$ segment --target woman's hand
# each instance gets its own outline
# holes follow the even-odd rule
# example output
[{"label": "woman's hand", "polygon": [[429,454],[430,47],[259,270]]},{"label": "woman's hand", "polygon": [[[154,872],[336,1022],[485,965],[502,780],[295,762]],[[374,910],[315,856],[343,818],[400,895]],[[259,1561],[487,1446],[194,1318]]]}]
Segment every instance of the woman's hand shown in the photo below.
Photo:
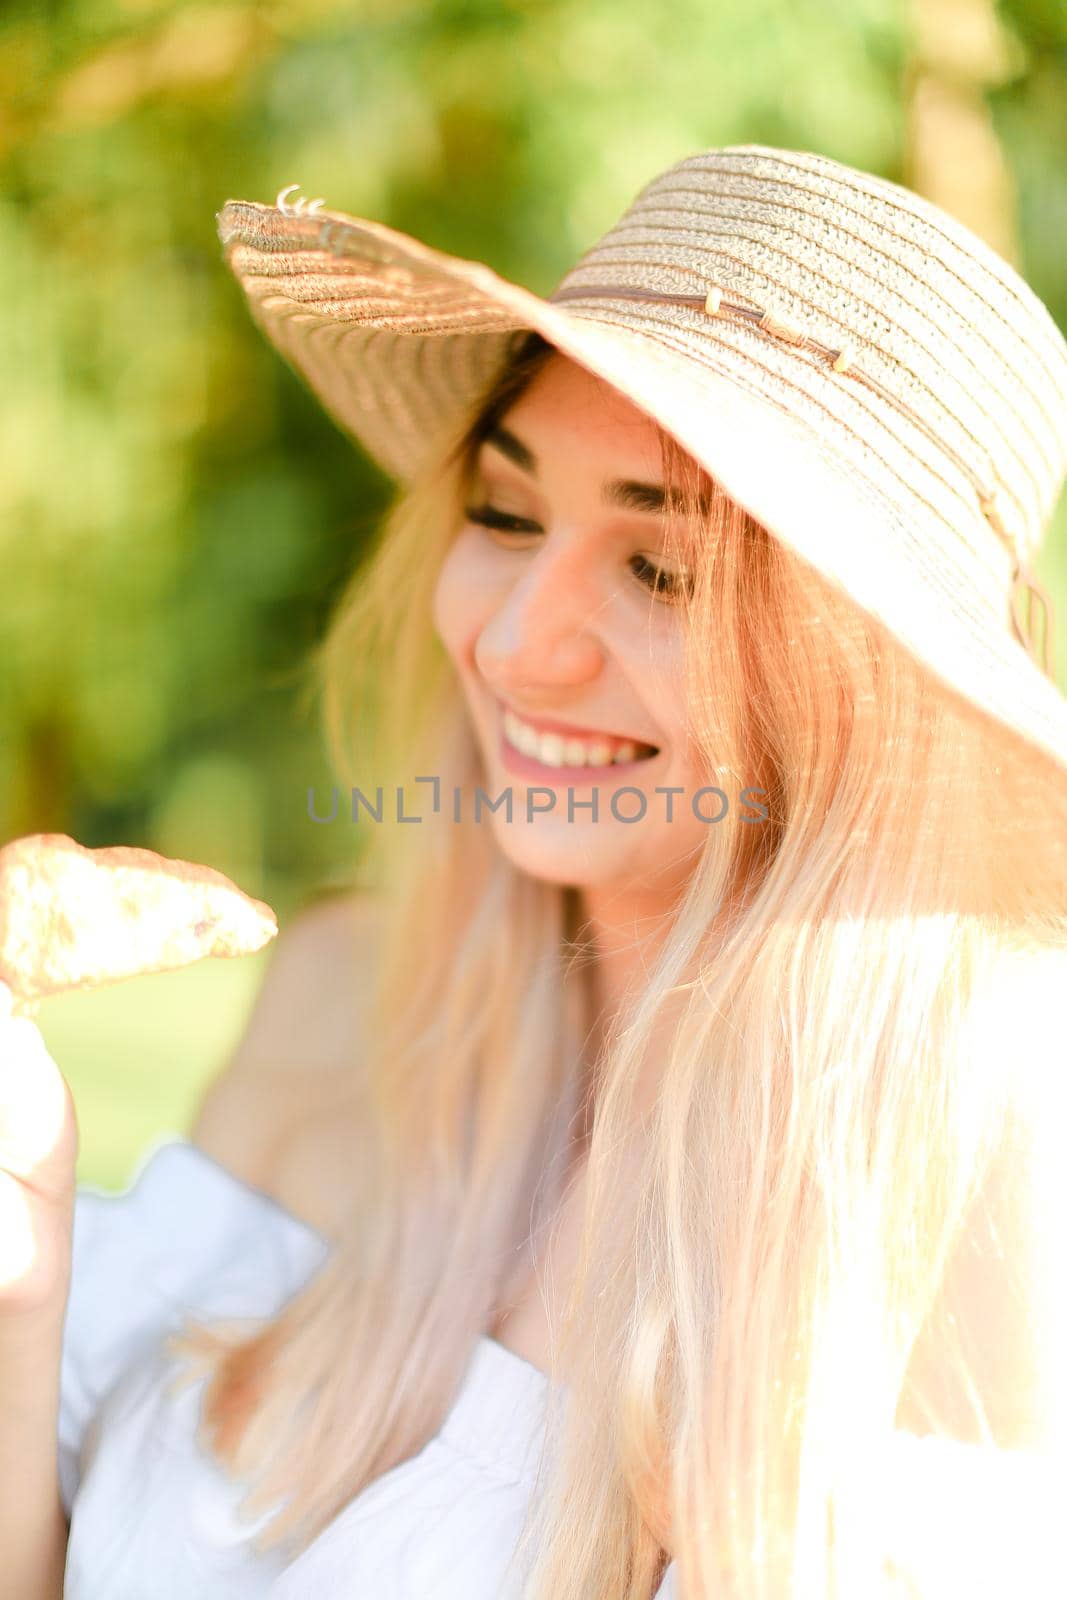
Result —
[{"label": "woman's hand", "polygon": [[15,1015],[12,989],[0,980],[0,1322],[15,1323],[22,1315],[39,1315],[51,1306],[63,1309],[69,1287],[76,1159],[79,1143],[75,1106],[66,1080],[49,1053],[37,1025],[29,1017]]}]

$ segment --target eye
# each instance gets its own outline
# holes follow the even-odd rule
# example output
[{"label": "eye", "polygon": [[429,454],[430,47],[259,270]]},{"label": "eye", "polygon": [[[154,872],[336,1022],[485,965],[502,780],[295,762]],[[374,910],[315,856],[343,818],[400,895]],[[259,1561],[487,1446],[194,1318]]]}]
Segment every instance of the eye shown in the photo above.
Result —
[{"label": "eye", "polygon": [[639,555],[634,557],[631,566],[637,576],[657,595],[666,600],[676,600],[687,586],[685,575],[673,573],[665,569],[657,568],[644,557]]},{"label": "eye", "polygon": [[[639,555],[632,558],[630,565],[638,579],[658,597],[666,601],[676,600],[689,581],[684,576],[657,567],[643,556]],[[468,520],[502,534],[520,536],[542,532],[539,524],[501,511],[487,503],[481,506],[464,508]]]},{"label": "eye", "polygon": [[500,511],[492,506],[486,504],[480,507],[469,507],[465,509],[465,514],[469,520],[497,531],[515,533],[541,531],[538,524]]}]

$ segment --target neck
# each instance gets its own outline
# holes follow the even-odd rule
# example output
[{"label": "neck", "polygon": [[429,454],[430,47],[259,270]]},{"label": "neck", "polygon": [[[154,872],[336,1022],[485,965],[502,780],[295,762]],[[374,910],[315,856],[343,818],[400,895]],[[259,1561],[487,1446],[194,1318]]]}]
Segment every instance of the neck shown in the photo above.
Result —
[{"label": "neck", "polygon": [[581,968],[577,979],[583,986],[587,1018],[585,1039],[586,1116],[582,1131],[583,1143],[589,1139],[594,1108],[593,1076],[610,1030],[630,994],[639,992],[651,969],[669,925],[670,906],[659,896],[636,897],[597,890],[582,890],[578,900],[577,936],[590,952],[588,962]]},{"label": "neck", "polygon": [[[638,994],[646,984],[669,931],[677,899],[651,894],[642,896],[584,889],[578,899],[577,935],[590,951],[590,960],[581,973],[587,1005],[586,1076],[589,1087],[584,1137],[588,1138],[594,1109],[591,1081],[609,1031],[628,999]],[[665,1006],[656,1022],[656,1030],[665,1041],[679,1020],[676,1006]],[[710,931],[714,937],[724,936],[732,914],[731,901],[721,907]],[[649,1105],[655,1093],[655,1082],[645,1082],[637,1095],[641,1110]],[[653,1046],[649,1054],[650,1063],[662,1062],[666,1050]]]},{"label": "neck", "polygon": [[644,906],[630,900],[623,904],[612,903],[602,896],[583,896],[583,932],[592,949],[591,992],[594,1013],[601,1022],[607,1023],[618,1013],[629,990],[639,984],[654,960],[667,924],[667,908],[662,903]]}]

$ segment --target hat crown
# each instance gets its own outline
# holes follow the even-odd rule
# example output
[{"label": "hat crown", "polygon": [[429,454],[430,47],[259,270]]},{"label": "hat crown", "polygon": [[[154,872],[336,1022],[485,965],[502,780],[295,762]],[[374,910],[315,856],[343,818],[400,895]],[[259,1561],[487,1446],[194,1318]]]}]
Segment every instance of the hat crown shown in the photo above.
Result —
[{"label": "hat crown", "polygon": [[261,328],[339,423],[391,476],[409,483],[462,448],[511,352],[531,331],[611,385],[657,420],[780,544],[830,581],[934,675],[961,711],[981,714],[998,732],[998,749],[1055,778],[1063,805],[1041,798],[1032,820],[1062,854],[1067,833],[1067,703],[1051,678],[1051,614],[1037,631],[1023,612],[1023,597],[1040,598],[1024,561],[1042,536],[1067,463],[1067,344],[1037,296],[985,243],[937,207],[893,183],[804,152],[737,145],[690,155],[652,180],[547,298],[498,275],[488,264],[451,255],[379,221],[299,202],[227,201],[217,219],[226,257]]},{"label": "hat crown", "polygon": [[[823,434],[847,429],[851,449],[859,443],[882,493],[896,485],[904,506],[918,493],[1002,575],[1007,546],[1024,563],[1040,544],[1067,469],[1067,343],[1045,306],[1015,270],[972,231],[911,190],[818,155],[744,144],[694,153],[647,182],[621,216],[566,274],[551,299],[566,299],[570,311],[637,327],[647,335],[700,357],[772,392],[785,381],[797,387],[796,403]],[[609,285],[678,299],[610,298]],[[723,309],[710,317],[702,302],[710,289]],[[818,352],[846,352],[837,371]]]}]

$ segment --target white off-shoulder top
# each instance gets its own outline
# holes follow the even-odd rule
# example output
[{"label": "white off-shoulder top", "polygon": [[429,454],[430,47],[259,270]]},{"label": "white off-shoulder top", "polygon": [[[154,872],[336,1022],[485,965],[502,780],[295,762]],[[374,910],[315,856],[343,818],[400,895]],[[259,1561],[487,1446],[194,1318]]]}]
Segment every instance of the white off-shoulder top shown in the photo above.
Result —
[{"label": "white off-shoulder top", "polygon": [[[264,1523],[237,1520],[236,1509],[245,1492],[196,1444],[196,1427],[205,1377],[167,1394],[176,1370],[166,1359],[162,1341],[191,1314],[208,1319],[273,1315],[307,1280],[333,1248],[325,1238],[264,1194],[243,1183],[186,1139],[169,1137],[149,1150],[127,1190],[113,1195],[80,1185],[75,1205],[71,1286],[64,1331],[58,1440],[61,1494],[70,1519],[65,1594],[68,1600],[410,1600],[520,1600],[520,1578],[506,1571],[530,1496],[544,1425],[548,1380],[540,1370],[486,1335],[479,1340],[450,1413],[436,1436],[413,1458],[387,1472],[355,1498],[305,1552],[285,1567],[280,1553],[255,1554],[250,1541]],[[673,1562],[656,1600],[677,1600]]]},{"label": "white off-shoulder top", "polygon": [[[204,1376],[168,1394],[174,1372],[162,1344],[189,1314],[206,1319],[271,1316],[307,1281],[333,1248],[325,1238],[180,1137],[167,1137],[147,1152],[128,1190],[114,1196],[81,1185],[75,1204],[72,1277],[64,1330],[58,1439],[61,1494],[70,1519],[65,1594],[68,1600],[454,1600],[521,1600],[521,1576],[508,1568],[531,1494],[545,1422],[548,1380],[540,1370],[486,1335],[478,1341],[451,1410],[437,1434],[416,1456],[387,1472],[351,1501],[310,1547],[286,1567],[280,1553],[255,1554],[250,1543],[263,1523],[239,1521],[235,1511],[245,1492],[195,1442]],[[863,1466],[864,1499],[891,1535],[900,1573],[922,1574],[924,1600],[1065,1600],[1067,1564],[1061,1528],[1067,1486],[1062,1459],[897,1432],[884,1456]],[[666,1570],[655,1600],[682,1600],[677,1561]]]}]

